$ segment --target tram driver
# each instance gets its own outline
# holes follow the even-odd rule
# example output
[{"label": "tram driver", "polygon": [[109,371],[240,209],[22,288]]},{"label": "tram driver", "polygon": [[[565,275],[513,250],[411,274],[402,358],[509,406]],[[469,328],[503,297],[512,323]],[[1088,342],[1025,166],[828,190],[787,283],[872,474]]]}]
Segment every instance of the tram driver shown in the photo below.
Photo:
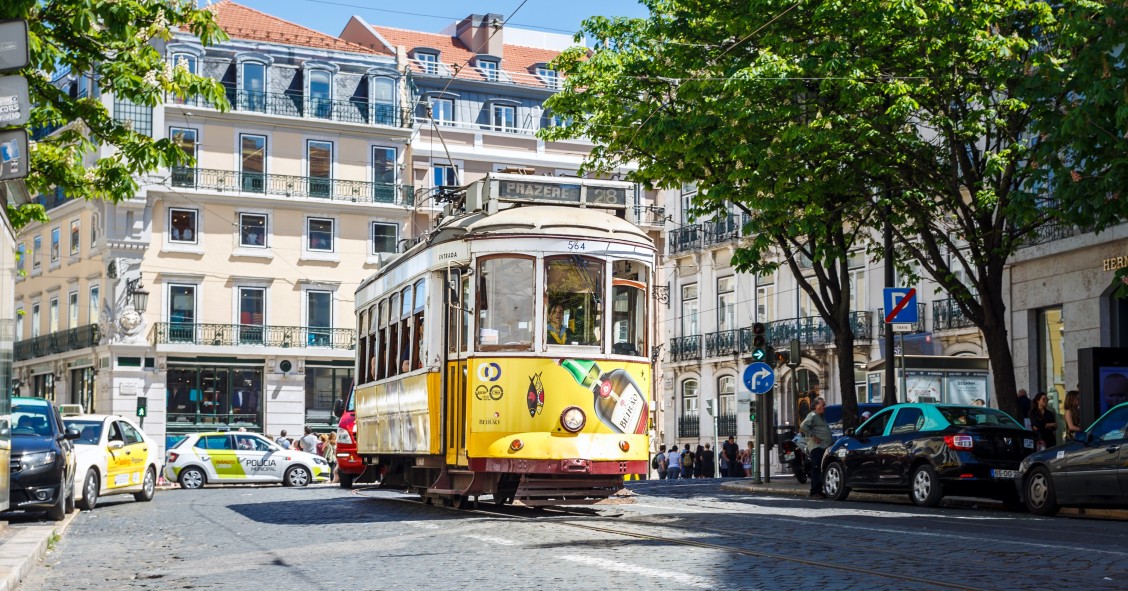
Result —
[{"label": "tram driver", "polygon": [[550,303],[548,317],[546,324],[549,344],[567,344],[570,337],[569,331],[564,319],[564,305],[558,301]]}]

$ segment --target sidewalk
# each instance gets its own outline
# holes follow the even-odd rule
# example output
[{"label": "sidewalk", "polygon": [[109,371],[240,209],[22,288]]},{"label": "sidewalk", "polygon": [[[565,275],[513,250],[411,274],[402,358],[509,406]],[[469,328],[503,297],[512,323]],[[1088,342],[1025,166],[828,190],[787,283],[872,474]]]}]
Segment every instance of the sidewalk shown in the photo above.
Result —
[{"label": "sidewalk", "polygon": [[45,555],[53,536],[61,537],[72,521],[81,513],[77,510],[58,522],[32,522],[25,524],[11,524],[0,520],[0,591],[12,591],[19,588],[20,583]]},{"label": "sidewalk", "polygon": [[[728,480],[722,483],[721,488],[733,492],[776,495],[787,495],[806,498],[810,490],[809,484],[799,484],[793,475],[772,475],[770,483],[754,484],[751,478]],[[993,499],[962,497],[944,497],[939,506],[949,508],[982,509],[1005,511],[1001,501]],[[1057,516],[1084,517],[1117,520],[1128,520],[1128,510],[1112,509],[1094,509],[1062,508]],[[847,501],[876,502],[905,505],[912,504],[907,494],[878,494],[851,492]]]}]

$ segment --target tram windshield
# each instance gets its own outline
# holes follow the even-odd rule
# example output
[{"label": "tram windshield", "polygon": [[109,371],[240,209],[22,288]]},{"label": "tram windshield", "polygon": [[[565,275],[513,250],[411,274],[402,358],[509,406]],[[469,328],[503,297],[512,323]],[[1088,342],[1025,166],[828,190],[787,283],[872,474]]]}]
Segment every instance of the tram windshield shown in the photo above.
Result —
[{"label": "tram windshield", "polygon": [[478,345],[484,349],[530,350],[532,346],[534,315],[535,289],[534,276],[535,260],[527,257],[499,256],[480,260],[478,266]]},{"label": "tram windshield", "polygon": [[601,342],[600,330],[603,313],[604,261],[576,255],[565,255],[545,258],[546,331],[547,343],[551,345],[575,345],[598,346]]}]

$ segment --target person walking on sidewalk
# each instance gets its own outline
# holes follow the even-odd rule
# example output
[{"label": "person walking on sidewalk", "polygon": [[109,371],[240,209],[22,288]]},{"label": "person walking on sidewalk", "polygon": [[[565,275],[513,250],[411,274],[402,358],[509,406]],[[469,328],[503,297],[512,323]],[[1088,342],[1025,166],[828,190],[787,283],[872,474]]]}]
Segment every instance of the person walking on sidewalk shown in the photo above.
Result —
[{"label": "person walking on sidewalk", "polygon": [[799,433],[805,436],[808,442],[807,446],[811,461],[811,471],[810,478],[811,486],[809,495],[811,498],[824,499],[821,463],[825,451],[831,443],[832,435],[824,416],[826,405],[825,400],[821,397],[817,397],[813,403],[813,409],[799,426]]},{"label": "person walking on sidewalk", "polygon": [[703,452],[702,453],[701,470],[703,478],[714,478],[716,474],[715,469],[715,455],[710,443],[705,443]]},{"label": "person walking on sidewalk", "polygon": [[676,443],[670,446],[667,456],[667,479],[678,479],[681,474],[681,454],[680,449]]},{"label": "person walking on sidewalk", "polygon": [[739,463],[739,448],[733,436],[729,436],[726,442],[722,444],[721,457],[722,462],[721,466],[722,470],[722,476],[733,477],[743,477],[741,465]]},{"label": "person walking on sidewalk", "polygon": [[660,447],[658,452],[653,459],[652,466],[656,471],[658,480],[662,480],[666,478],[667,472],[667,460],[666,456],[667,446],[663,444]]},{"label": "person walking on sidewalk", "polygon": [[695,459],[693,451],[691,451],[690,444],[686,443],[684,447],[684,450],[681,456],[682,468],[682,479],[689,479],[693,478],[694,464]]}]

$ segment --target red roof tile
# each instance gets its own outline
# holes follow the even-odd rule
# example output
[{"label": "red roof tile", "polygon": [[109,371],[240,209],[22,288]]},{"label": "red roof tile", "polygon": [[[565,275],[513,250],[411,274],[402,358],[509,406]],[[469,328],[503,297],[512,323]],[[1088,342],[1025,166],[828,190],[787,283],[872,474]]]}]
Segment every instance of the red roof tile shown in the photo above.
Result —
[{"label": "red roof tile", "polygon": [[[412,58],[411,51],[418,47],[434,48],[441,51],[440,61],[447,63],[462,64],[467,63],[475,54],[458,38],[441,34],[420,32],[381,26],[372,26],[373,30],[393,46],[403,46]],[[529,72],[534,64],[548,62],[559,55],[559,51],[536,48],[504,43],[501,70]]]},{"label": "red roof tile", "polygon": [[390,55],[390,52],[369,48],[328,35],[261,12],[228,0],[222,0],[208,8],[214,13],[216,22],[230,37],[243,39],[358,53]]}]

